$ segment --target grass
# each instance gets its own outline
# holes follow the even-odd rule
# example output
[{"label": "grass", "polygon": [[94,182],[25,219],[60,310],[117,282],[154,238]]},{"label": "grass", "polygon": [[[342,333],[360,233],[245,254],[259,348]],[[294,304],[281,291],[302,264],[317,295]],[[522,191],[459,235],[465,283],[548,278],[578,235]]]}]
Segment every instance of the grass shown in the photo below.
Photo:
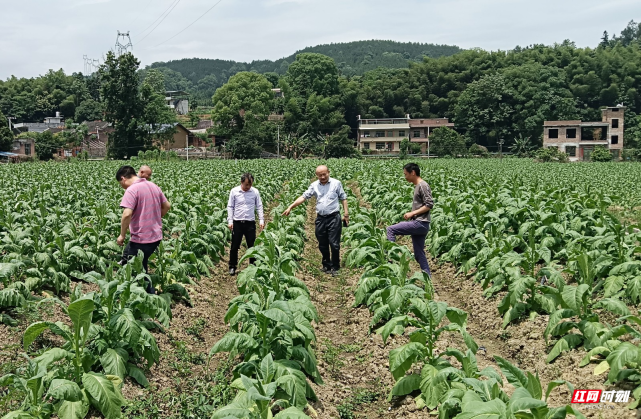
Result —
[{"label": "grass", "polygon": [[354,412],[358,409],[361,410],[362,405],[377,401],[381,398],[382,394],[381,392],[363,388],[359,388],[354,390],[353,394],[346,401],[339,405],[337,407],[340,419],[354,419],[360,416]]},{"label": "grass", "polygon": [[193,324],[190,326],[186,328],[186,333],[193,336],[198,339],[202,340],[203,339],[202,332],[203,332],[206,325],[206,323],[205,319],[200,318],[196,320],[195,320]]},{"label": "grass", "polygon": [[176,389],[165,389],[158,391],[148,391],[141,397],[133,399],[125,409],[123,417],[131,419],[152,419],[161,418],[184,419],[209,418],[215,410],[229,403],[235,395],[235,390],[230,387],[232,363],[222,363],[214,372],[206,374],[202,377],[192,378],[182,381]]}]

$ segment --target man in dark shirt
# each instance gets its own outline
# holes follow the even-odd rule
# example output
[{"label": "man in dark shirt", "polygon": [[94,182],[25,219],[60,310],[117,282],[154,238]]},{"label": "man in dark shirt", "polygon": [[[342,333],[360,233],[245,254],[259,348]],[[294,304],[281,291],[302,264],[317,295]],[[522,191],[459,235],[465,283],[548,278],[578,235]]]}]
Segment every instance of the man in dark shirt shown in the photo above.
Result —
[{"label": "man in dark shirt", "polygon": [[405,213],[404,218],[406,221],[387,227],[387,238],[391,241],[396,241],[396,236],[410,235],[412,238],[414,254],[416,260],[419,264],[423,272],[431,276],[429,265],[425,252],[425,240],[430,228],[430,212],[434,205],[430,187],[420,176],[420,167],[414,163],[409,163],[404,166],[404,173],[405,179],[415,185],[412,206],[412,211]]}]

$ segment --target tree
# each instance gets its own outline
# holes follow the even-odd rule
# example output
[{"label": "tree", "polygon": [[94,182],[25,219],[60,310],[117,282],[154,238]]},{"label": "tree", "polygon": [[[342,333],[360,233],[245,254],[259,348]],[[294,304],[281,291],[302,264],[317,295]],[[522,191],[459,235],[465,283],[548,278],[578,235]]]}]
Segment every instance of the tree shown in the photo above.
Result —
[{"label": "tree", "polygon": [[33,133],[35,141],[35,151],[37,155],[40,160],[49,160],[53,158],[54,153],[56,153],[60,148],[64,146],[64,139],[62,136],[53,134],[49,131],[45,131],[41,133]]},{"label": "tree", "polygon": [[590,155],[590,160],[593,162],[608,162],[612,161],[612,153],[608,149],[603,146],[596,146],[592,153]]},{"label": "tree", "polygon": [[165,102],[164,77],[162,73],[152,69],[148,72],[146,77],[141,86],[141,99],[144,107],[143,112],[143,118],[147,132],[149,137],[148,142],[158,141],[162,143],[173,140],[174,135],[176,131],[175,127],[177,120],[174,110],[168,107]]},{"label": "tree", "polygon": [[145,112],[145,107],[139,91],[139,78],[137,72],[139,61],[130,53],[116,57],[113,52],[108,52],[106,62],[100,67],[100,75],[102,82],[101,91],[105,112],[105,119],[113,124],[114,132],[109,134],[108,149],[108,156],[120,159],[134,155],[151,144],[146,131],[143,116]]},{"label": "tree", "polygon": [[0,111],[0,151],[10,151],[13,145],[14,137],[13,132],[9,129],[8,120]]},{"label": "tree", "polygon": [[348,137],[351,129],[348,125],[343,125],[341,129],[332,134],[327,136],[327,142],[324,149],[324,158],[342,158],[353,157],[358,155],[357,151],[354,145],[354,140]]},{"label": "tree", "polygon": [[89,98],[80,103],[80,105],[76,108],[74,120],[78,122],[91,121],[101,120],[103,117],[103,108],[100,102],[93,99]]},{"label": "tree", "polygon": [[460,155],[465,155],[467,150],[465,138],[449,127],[441,127],[434,130],[430,137],[430,152],[438,156],[451,156],[456,157]]},{"label": "tree", "polygon": [[246,120],[255,119],[261,121],[266,121],[272,107],[273,95],[269,81],[263,75],[249,72],[241,72],[231,77],[227,83],[217,90],[213,97],[214,107],[212,111],[212,119],[218,123],[215,130],[216,135],[230,137],[242,131]]},{"label": "tree", "polygon": [[285,111],[284,116],[287,131],[294,133],[300,138],[304,135],[318,143],[319,135],[335,134],[345,123],[337,66],[331,58],[319,54],[305,53],[297,55],[295,62],[290,65],[286,75],[280,82],[285,99]]},{"label": "tree", "polygon": [[511,105],[515,93],[508,85],[506,78],[500,74],[489,74],[474,82],[470,83],[461,94],[455,107],[455,122],[460,126],[467,127],[467,135],[477,144],[488,144],[487,137],[492,136],[495,142],[503,135],[508,135],[511,130],[510,116],[514,111]]},{"label": "tree", "polygon": [[419,154],[421,151],[421,145],[418,143],[412,143],[408,138],[404,138],[400,144],[400,149],[399,158],[403,159],[409,154]]}]

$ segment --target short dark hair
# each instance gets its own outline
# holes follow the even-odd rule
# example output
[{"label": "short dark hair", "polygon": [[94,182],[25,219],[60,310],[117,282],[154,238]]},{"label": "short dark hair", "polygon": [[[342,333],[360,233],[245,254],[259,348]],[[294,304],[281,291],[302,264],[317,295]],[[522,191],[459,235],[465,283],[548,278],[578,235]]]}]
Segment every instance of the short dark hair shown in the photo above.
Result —
[{"label": "short dark hair", "polygon": [[415,175],[420,177],[420,168],[418,164],[414,163],[407,163],[403,168],[404,168],[404,170],[411,174],[413,171],[415,174]]},{"label": "short dark hair", "polygon": [[118,170],[116,174],[116,180],[120,182],[122,178],[129,179],[134,176],[136,176],[136,172],[134,168],[132,166],[124,165],[126,166],[121,166]]},{"label": "short dark hair", "polygon": [[241,177],[241,183],[247,181],[245,180],[249,180],[252,185],[254,182],[254,178],[252,174],[248,172],[245,173],[243,173]]}]

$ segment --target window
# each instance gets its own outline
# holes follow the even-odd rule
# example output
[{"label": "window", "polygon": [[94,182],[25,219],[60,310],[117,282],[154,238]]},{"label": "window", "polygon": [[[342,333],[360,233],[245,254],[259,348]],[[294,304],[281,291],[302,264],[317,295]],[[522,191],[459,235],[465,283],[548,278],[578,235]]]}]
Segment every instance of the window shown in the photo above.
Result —
[{"label": "window", "polygon": [[577,132],[576,128],[569,128],[567,129],[566,130],[566,138],[571,139],[577,138],[576,137],[576,132]]},{"label": "window", "polygon": [[363,135],[364,138],[370,138],[371,134],[370,132],[365,132]]},{"label": "window", "polygon": [[387,133],[387,137],[394,137],[394,135],[393,131],[388,131]]},{"label": "window", "polygon": [[612,119],[611,124],[612,128],[619,128],[619,120],[617,119]]},{"label": "window", "polygon": [[416,138],[420,138],[420,132],[419,130],[415,130],[414,133],[413,137]]},{"label": "window", "polygon": [[399,137],[405,137],[405,131],[403,130],[399,130],[398,133]]},{"label": "window", "polygon": [[576,157],[576,146],[566,146],[565,150],[569,157]]},{"label": "window", "polygon": [[369,150],[370,148],[370,143],[366,142],[368,143],[363,143],[363,148]]},{"label": "window", "polygon": [[384,150],[385,148],[385,143],[383,142],[377,142],[376,145],[376,150]]},{"label": "window", "polygon": [[612,135],[611,138],[611,144],[616,145],[614,144],[618,144],[618,139],[619,141],[618,135]]},{"label": "window", "polygon": [[548,133],[548,137],[550,138],[554,138],[554,139],[558,138],[558,129],[549,129]]},{"label": "window", "polygon": [[385,137],[385,131],[376,131],[375,136],[376,137],[378,138]]},{"label": "window", "polygon": [[26,142],[24,146],[25,148],[25,155],[29,156],[30,154],[31,156],[31,144],[27,143]]}]

